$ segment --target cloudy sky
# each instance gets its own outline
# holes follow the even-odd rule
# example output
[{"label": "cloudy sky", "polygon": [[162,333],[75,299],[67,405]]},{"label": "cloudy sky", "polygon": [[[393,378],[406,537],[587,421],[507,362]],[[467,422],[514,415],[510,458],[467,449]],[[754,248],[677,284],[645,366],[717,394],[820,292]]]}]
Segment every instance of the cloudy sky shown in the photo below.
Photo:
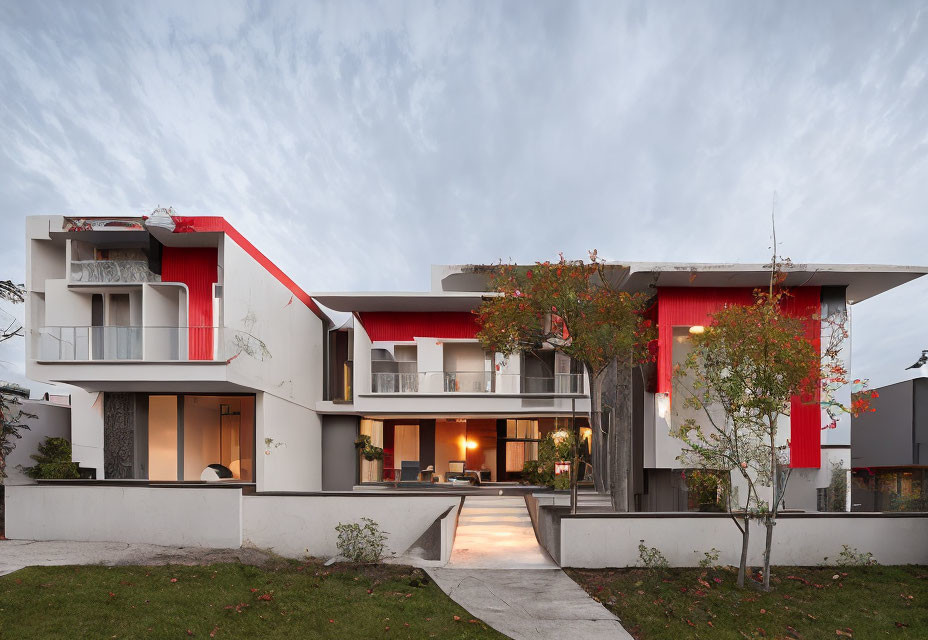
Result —
[{"label": "cloudy sky", "polygon": [[[653,3],[487,2],[410,3],[52,2],[0,0],[0,211],[3,227],[0,278],[24,279],[23,217],[30,214],[139,215],[168,204],[184,215],[223,215],[307,290],[426,290],[430,264],[584,256],[590,247],[615,260],[764,261],[769,254],[771,198],[776,191],[780,252],[798,262],[928,263],[928,7],[918,2]],[[928,344],[928,277],[854,307],[854,373],[885,385],[915,375],[904,370]],[[23,368],[21,340],[0,347],[6,378],[18,379]]]}]

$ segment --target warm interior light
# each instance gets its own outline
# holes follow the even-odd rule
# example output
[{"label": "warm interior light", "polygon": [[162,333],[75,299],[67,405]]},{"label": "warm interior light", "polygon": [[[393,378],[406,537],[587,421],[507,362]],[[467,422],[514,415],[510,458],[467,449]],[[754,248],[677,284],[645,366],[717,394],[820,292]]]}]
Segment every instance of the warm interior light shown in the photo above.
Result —
[{"label": "warm interior light", "polygon": [[701,325],[697,325],[689,327],[689,333],[692,335],[697,335],[705,333],[705,327]]},{"label": "warm interior light", "polygon": [[469,449],[476,449],[478,445],[475,441],[469,440],[466,443],[466,447]]}]

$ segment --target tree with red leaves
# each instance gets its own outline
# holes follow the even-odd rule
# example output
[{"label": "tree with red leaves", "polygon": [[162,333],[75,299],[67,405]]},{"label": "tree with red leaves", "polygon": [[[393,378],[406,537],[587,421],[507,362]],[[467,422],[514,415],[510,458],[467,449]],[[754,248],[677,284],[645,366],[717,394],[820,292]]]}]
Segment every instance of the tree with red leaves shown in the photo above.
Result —
[{"label": "tree with red leaves", "polygon": [[[476,312],[480,329],[478,336],[484,346],[506,356],[531,349],[555,349],[581,363],[590,378],[592,446],[594,477],[597,490],[603,493],[611,488],[606,483],[610,461],[605,459],[605,433],[602,427],[602,400],[603,374],[614,360],[621,366],[631,367],[652,358],[647,344],[656,337],[651,321],[644,317],[648,295],[617,290],[610,279],[622,269],[618,266],[608,265],[592,250],[589,262],[565,260],[562,253],[558,262],[538,262],[533,267],[501,263],[490,268],[491,290],[497,295],[487,298]],[[627,510],[627,474],[620,474],[612,491],[617,510]],[[576,483],[577,455],[572,466],[572,487]],[[614,452],[623,450],[621,434]],[[631,439],[628,433],[623,445],[626,450]]]}]

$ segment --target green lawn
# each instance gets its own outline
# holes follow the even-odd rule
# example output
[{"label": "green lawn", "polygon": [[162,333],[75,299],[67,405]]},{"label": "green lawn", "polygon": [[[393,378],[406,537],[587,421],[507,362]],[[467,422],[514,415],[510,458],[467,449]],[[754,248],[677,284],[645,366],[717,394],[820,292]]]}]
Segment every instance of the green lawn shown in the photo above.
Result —
[{"label": "green lawn", "polygon": [[471,616],[442,592],[422,571],[394,565],[357,568],[282,561],[270,569],[240,564],[218,564],[206,566],[108,567],[95,566],[31,567],[0,578],[0,638],[20,639],[83,638],[500,638],[504,637]]},{"label": "green lawn", "polygon": [[571,577],[621,618],[625,627],[639,640],[669,639],[790,638],[809,640],[823,638],[928,638],[928,566],[887,567],[775,567],[771,580],[775,589],[769,593],[736,588],[734,570],[673,569],[652,572],[642,569],[591,570],[568,570]]}]

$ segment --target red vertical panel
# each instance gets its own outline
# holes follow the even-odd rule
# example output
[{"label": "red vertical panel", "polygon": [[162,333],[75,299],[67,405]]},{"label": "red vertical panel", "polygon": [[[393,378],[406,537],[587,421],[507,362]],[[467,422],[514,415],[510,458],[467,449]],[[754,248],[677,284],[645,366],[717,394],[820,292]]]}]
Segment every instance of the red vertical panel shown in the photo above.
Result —
[{"label": "red vertical panel", "polygon": [[[821,464],[821,421],[820,388],[817,384],[813,393],[805,397],[794,396],[791,403],[790,430],[790,466],[794,468],[818,468]],[[783,304],[785,314],[804,319],[807,337],[815,347],[817,353],[821,352],[821,322],[816,316],[820,314],[821,306],[821,294],[820,287],[803,287],[789,291],[792,295],[786,298]]]},{"label": "red vertical panel", "polygon": [[358,316],[362,325],[372,341],[411,341],[416,338],[474,339],[479,329],[474,314],[467,312],[359,312]]},{"label": "red vertical panel", "polygon": [[214,247],[175,247],[165,246],[162,255],[162,282],[179,282],[188,286],[188,322],[189,330],[188,359],[193,360],[213,360],[213,296],[212,287],[217,281],[218,250]]},{"label": "red vertical panel", "polygon": [[[710,315],[728,305],[744,305],[753,303],[753,290],[748,288],[668,288],[658,288],[658,330],[657,391],[670,394],[672,384],[672,335],[674,326],[707,325],[711,323]],[[790,463],[792,467],[820,467],[821,415],[817,388],[813,397],[805,398],[794,397],[791,404]],[[820,287],[801,287],[790,290],[791,295],[783,302],[784,312],[791,316],[804,318],[808,337],[815,347],[820,350],[820,321],[813,317],[820,312]]]}]

